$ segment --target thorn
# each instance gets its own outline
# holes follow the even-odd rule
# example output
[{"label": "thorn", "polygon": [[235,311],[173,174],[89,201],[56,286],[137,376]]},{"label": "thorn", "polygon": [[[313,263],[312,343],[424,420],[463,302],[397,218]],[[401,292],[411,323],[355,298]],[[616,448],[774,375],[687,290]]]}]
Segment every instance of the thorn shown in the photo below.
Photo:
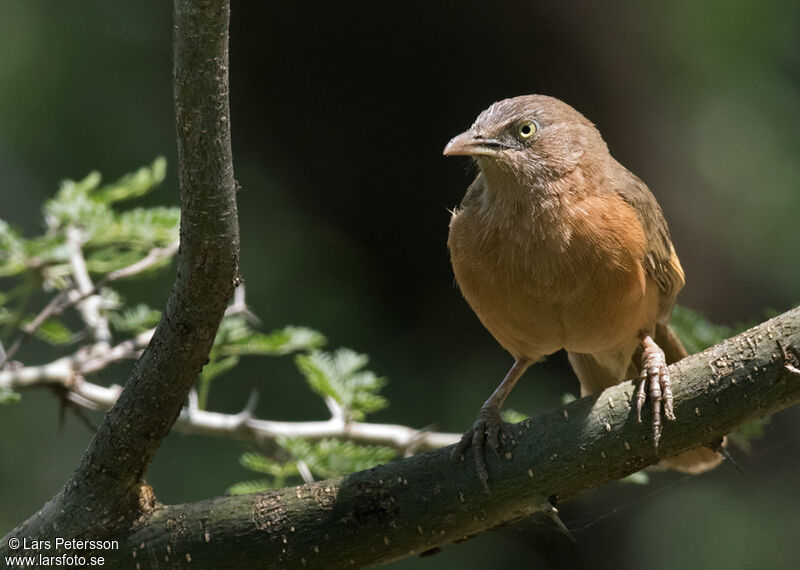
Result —
[{"label": "thorn", "polygon": [[245,285],[241,276],[237,276],[238,281],[236,289],[234,291],[234,297],[233,301],[228,307],[225,312],[225,315],[242,314],[248,323],[253,326],[260,326],[262,322],[249,308],[246,303],[245,294]]},{"label": "thorn", "polygon": [[252,417],[258,401],[259,396],[258,391],[254,388],[251,392],[245,407],[236,415],[237,423],[237,427],[243,427]]},{"label": "thorn", "polygon": [[315,480],[307,464],[303,460],[298,460],[296,464],[299,473],[305,484],[311,484],[315,482]]},{"label": "thorn", "polygon": [[790,355],[785,347],[781,344],[780,340],[776,340],[776,343],[782,353],[784,361],[784,369],[790,373],[794,375],[800,376],[800,369],[793,365],[797,358],[793,356],[795,355]]},{"label": "thorn", "polygon": [[441,547],[435,547],[428,550],[421,552],[419,555],[420,558],[432,556],[442,551]]},{"label": "thorn", "polygon": [[66,398],[68,401],[81,407],[93,411],[101,411],[102,407],[93,401],[89,400],[78,394],[74,392],[67,392]]},{"label": "thorn", "polygon": [[259,396],[258,390],[254,387],[244,408],[241,413],[246,415],[251,416],[255,410],[258,402]]},{"label": "thorn", "polygon": [[722,445],[722,440],[718,441],[708,445],[709,448],[718,453],[736,469],[742,477],[746,477],[745,473],[734,459],[729,450]]},{"label": "thorn", "polygon": [[192,386],[188,395],[188,409],[190,414],[195,411],[199,410],[199,398],[197,390]]},{"label": "thorn", "polygon": [[98,429],[84,413],[83,410],[74,406],[70,406],[73,412],[78,419],[94,434]]},{"label": "thorn", "polygon": [[558,511],[550,500],[546,500],[538,505],[556,525],[561,532],[566,535],[573,544],[578,542],[560,518],[558,514]]}]

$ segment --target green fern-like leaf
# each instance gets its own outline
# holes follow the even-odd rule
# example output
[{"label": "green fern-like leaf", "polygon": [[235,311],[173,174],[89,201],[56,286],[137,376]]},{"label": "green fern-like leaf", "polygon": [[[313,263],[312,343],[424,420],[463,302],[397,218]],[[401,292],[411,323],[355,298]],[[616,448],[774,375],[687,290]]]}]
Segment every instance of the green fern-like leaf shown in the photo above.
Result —
[{"label": "green fern-like leaf", "polygon": [[716,325],[707,320],[704,316],[697,312],[682,306],[676,306],[672,314],[671,325],[690,354],[695,354],[730,337],[735,332],[734,328],[722,325]]},{"label": "green fern-like leaf", "polygon": [[99,246],[107,244],[113,244],[118,247],[124,246],[137,249],[148,250],[156,246],[164,246],[178,241],[179,233],[180,211],[178,207],[155,207],[151,208],[135,208],[115,215],[103,234],[95,234],[87,245],[94,246]]},{"label": "green fern-like leaf", "polygon": [[70,330],[60,321],[54,318],[51,318],[44,322],[36,331],[35,336],[41,340],[53,345],[66,345],[71,343],[75,338],[75,333]]},{"label": "green fern-like leaf", "polygon": [[747,453],[752,452],[754,442],[764,436],[767,424],[771,421],[769,417],[765,417],[749,421],[743,424],[733,433],[729,434],[729,441]]},{"label": "green fern-like leaf", "polygon": [[[719,325],[712,323],[699,313],[682,306],[676,306],[670,323],[690,354],[695,354],[728,338],[750,327],[752,325],[742,323],[735,326]],[[731,442],[747,452],[751,451],[753,442],[763,436],[767,418],[749,421],[728,436]]]},{"label": "green fern-like leaf", "polygon": [[286,438],[279,438],[278,443],[297,460],[305,462],[313,474],[320,478],[329,478],[367,469],[393,460],[398,454],[395,450],[387,447],[357,444],[349,441],[342,441],[335,439],[325,439],[318,442],[311,442],[302,439]]},{"label": "green fern-like leaf", "polygon": [[69,253],[63,232],[59,232],[29,239],[25,241],[24,261],[26,268],[48,266],[47,274],[50,279],[57,277],[69,275],[71,271],[69,264]]},{"label": "green fern-like leaf", "polygon": [[348,349],[340,349],[333,353],[316,350],[306,355],[302,354],[295,357],[296,365],[314,391],[321,395],[333,398],[351,418],[358,420],[363,419],[366,414],[381,410],[386,407],[387,401],[378,393],[387,382],[373,373],[363,369],[368,362],[368,357]]},{"label": "green fern-like leaf", "polygon": [[504,422],[509,423],[518,423],[525,420],[529,418],[529,416],[510,408],[507,408],[501,411],[501,417]]},{"label": "green fern-like leaf", "polygon": [[648,474],[644,471],[638,471],[620,479],[619,482],[625,484],[645,485],[649,484],[650,478]]},{"label": "green fern-like leaf", "polygon": [[166,173],[166,160],[162,157],[157,157],[152,164],[141,168],[134,173],[126,174],[113,183],[100,188],[94,187],[91,196],[97,202],[108,204],[145,195],[164,180]]},{"label": "green fern-like leaf", "polygon": [[23,271],[27,268],[25,253],[25,241],[18,232],[5,221],[0,220],[0,277],[14,275]]},{"label": "green fern-like leaf", "polygon": [[213,360],[205,365],[201,372],[201,379],[205,381],[209,381],[216,377],[221,375],[235,367],[238,363],[239,359],[237,356],[232,356],[217,360]]},{"label": "green fern-like leaf", "polygon": [[237,355],[283,355],[301,351],[305,351],[320,347],[327,341],[321,333],[308,328],[290,326],[266,334],[255,331],[251,331],[219,349],[222,354]]},{"label": "green fern-like leaf", "polygon": [[51,230],[71,225],[82,228],[89,236],[103,234],[113,221],[113,213],[109,207],[90,198],[89,193],[100,181],[100,175],[94,171],[81,181],[64,180],[61,185],[55,197],[45,203],[44,212],[47,223]]},{"label": "green fern-like leaf", "polygon": [[129,332],[137,334],[149,329],[156,325],[160,317],[160,311],[154,309],[144,304],[138,304],[132,308],[126,309],[121,312],[111,312],[109,315],[110,324],[119,332]]},{"label": "green fern-like leaf", "polygon": [[298,474],[296,466],[290,463],[281,463],[267,457],[260,453],[250,452],[243,454],[240,458],[241,465],[247,469],[256,472],[270,475],[274,477],[286,477]]},{"label": "green fern-like leaf", "polygon": [[277,488],[270,480],[264,479],[260,479],[258,480],[253,480],[236,483],[227,490],[228,495],[242,495],[263,492]]},{"label": "green fern-like leaf", "polygon": [[260,453],[250,452],[243,454],[240,458],[240,464],[248,470],[269,475],[270,479],[262,479],[246,481],[235,484],[228,489],[228,494],[245,494],[269,490],[286,486],[288,480],[299,478],[299,471],[295,460],[281,463],[267,457]]},{"label": "green fern-like leaf", "polygon": [[19,393],[13,391],[3,387],[0,387],[0,405],[4,404],[8,404],[20,401],[21,397]]},{"label": "green fern-like leaf", "polygon": [[562,405],[566,405],[576,400],[577,398],[574,394],[567,392],[566,392],[562,394],[561,399],[561,403]]},{"label": "green fern-like leaf", "polygon": [[244,340],[254,333],[252,329],[245,318],[237,315],[238,316],[227,316],[223,318],[217,333],[214,344],[215,348],[220,349],[234,343]]}]

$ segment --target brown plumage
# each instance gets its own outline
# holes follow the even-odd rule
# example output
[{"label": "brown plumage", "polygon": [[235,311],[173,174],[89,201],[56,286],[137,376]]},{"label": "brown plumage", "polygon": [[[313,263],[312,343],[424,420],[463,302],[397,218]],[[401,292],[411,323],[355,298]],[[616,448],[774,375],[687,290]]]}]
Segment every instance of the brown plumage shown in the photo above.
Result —
[{"label": "brown plumage", "polygon": [[[677,294],[684,284],[684,275],[660,207],[644,183],[613,159],[596,127],[570,106],[552,97],[533,95],[499,101],[480,114],[470,129],[450,141],[443,154],[473,156],[481,170],[451,220],[448,242],[454,273],[464,297],[491,334],[516,359],[513,368],[481,409],[473,428],[467,432],[458,447],[458,455],[473,446],[479,475],[484,483],[488,477],[483,462],[483,444],[496,449],[502,425],[498,411],[514,384],[531,363],[564,348],[585,394],[597,393],[630,377],[642,378],[637,400],[639,414],[647,392],[653,405],[653,434],[656,447],[661,431],[661,415],[673,420],[672,399],[666,365],[687,355],[683,347],[667,325]],[[668,460],[669,467],[697,473],[717,465],[721,456],[702,447]]]}]

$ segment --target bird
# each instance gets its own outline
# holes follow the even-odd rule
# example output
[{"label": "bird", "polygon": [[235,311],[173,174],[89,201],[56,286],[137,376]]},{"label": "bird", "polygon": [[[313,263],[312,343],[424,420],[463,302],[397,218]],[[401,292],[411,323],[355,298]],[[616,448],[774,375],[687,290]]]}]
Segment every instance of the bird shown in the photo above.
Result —
[{"label": "bird", "polygon": [[[460,291],[485,328],[514,359],[514,365],[480,409],[472,427],[463,435],[452,454],[461,460],[472,447],[479,480],[488,491],[484,452],[488,449],[496,452],[505,439],[505,426],[498,411],[528,366],[564,348],[581,386],[581,396],[593,394],[631,378],[637,378],[636,411],[638,422],[648,395],[652,409],[652,435],[656,451],[664,420],[674,420],[673,398],[667,366],[688,354],[668,322],[685,277],[661,208],[645,183],[614,159],[597,128],[577,110],[557,98],[544,95],[526,95],[498,101],[482,112],[469,129],[450,140],[442,153],[446,156],[466,156],[473,159],[479,168],[460,205],[452,211],[447,242],[454,275]],[[710,447],[700,447],[661,461],[660,466],[688,473],[699,473],[715,467],[723,457]]]}]

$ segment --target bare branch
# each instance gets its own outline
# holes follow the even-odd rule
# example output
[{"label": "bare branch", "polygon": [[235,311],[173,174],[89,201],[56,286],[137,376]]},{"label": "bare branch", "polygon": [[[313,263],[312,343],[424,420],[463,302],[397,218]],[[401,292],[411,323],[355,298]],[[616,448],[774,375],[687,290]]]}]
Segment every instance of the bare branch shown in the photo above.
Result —
[{"label": "bare branch", "polygon": [[[422,430],[400,425],[347,421],[343,412],[333,413],[335,409],[341,410],[337,403],[333,408],[330,420],[298,422],[264,420],[254,417],[255,391],[240,414],[228,414],[198,409],[197,396],[193,390],[189,395],[189,404],[181,410],[175,429],[184,433],[223,437],[255,443],[280,437],[303,438],[315,441],[330,438],[346,439],[357,443],[389,446],[405,454],[413,451],[434,449],[458,442],[459,434]],[[85,376],[119,360],[135,357],[139,350],[149,342],[154,330],[149,330],[104,352],[98,353],[91,351],[88,358],[80,352],[45,365],[25,367],[0,371],[0,387],[17,390],[60,385],[80,398],[76,403],[91,410],[106,410],[112,407],[121,391],[119,386],[104,387],[87,381]]]},{"label": "bare branch", "polygon": [[[48,364],[10,368],[0,371],[0,387],[16,390],[58,384],[70,390],[75,390],[74,378],[98,371],[112,363],[127,359],[137,358],[152,337],[155,329],[150,329],[111,348],[106,347],[101,351],[96,344],[81,348],[74,354],[60,358]],[[87,398],[107,409],[111,407],[116,399],[97,401],[87,395]],[[105,389],[98,385],[97,389]]]}]

